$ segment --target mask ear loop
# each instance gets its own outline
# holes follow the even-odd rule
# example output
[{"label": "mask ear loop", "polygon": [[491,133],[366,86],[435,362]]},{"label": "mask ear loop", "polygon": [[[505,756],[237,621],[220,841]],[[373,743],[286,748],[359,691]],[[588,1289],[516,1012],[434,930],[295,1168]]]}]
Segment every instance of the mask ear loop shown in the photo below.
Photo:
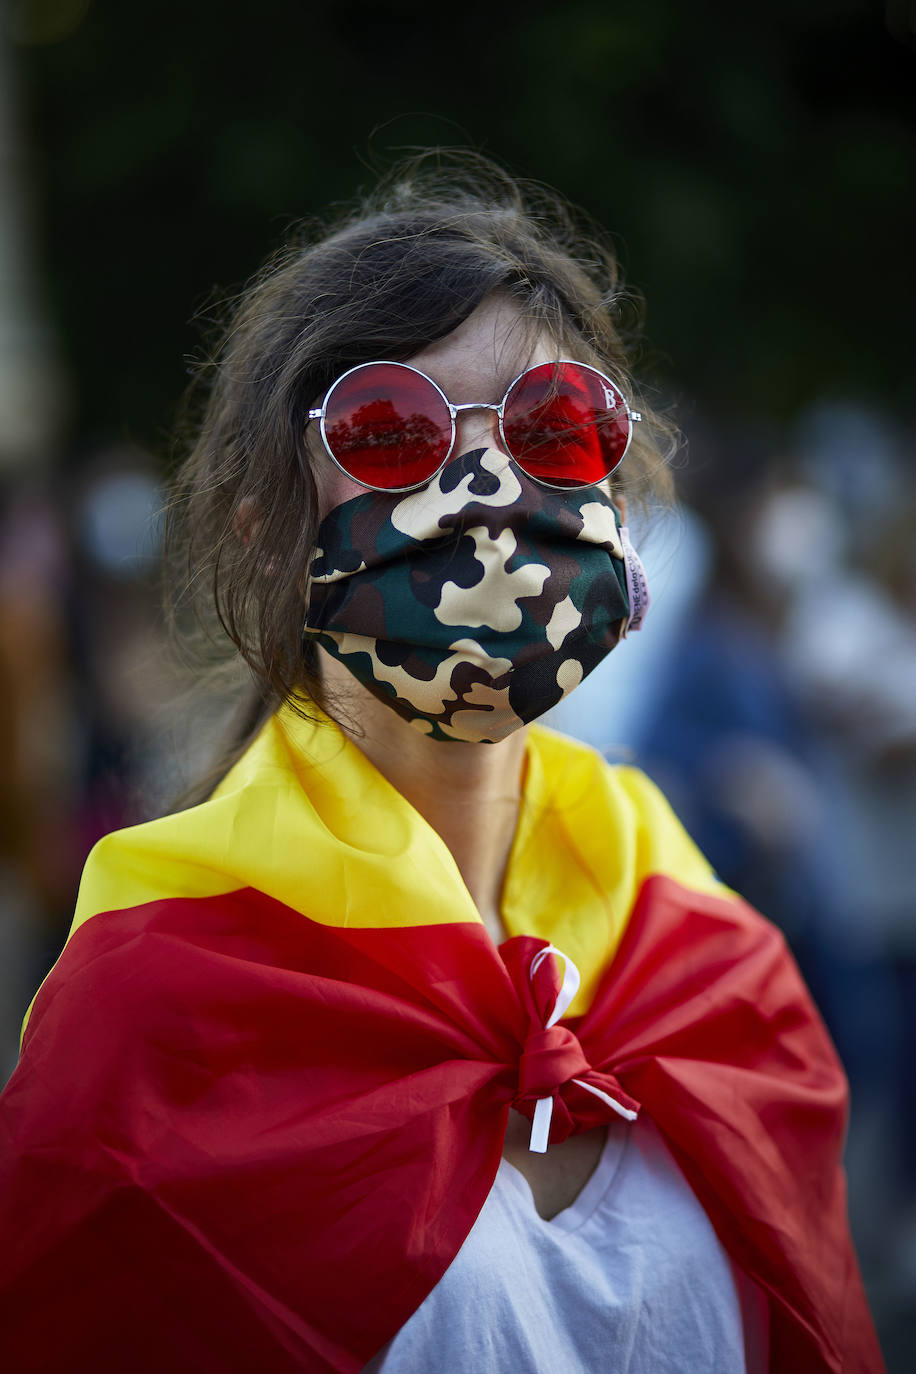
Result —
[{"label": "mask ear loop", "polygon": [[619,526],[619,534],[624,562],[627,592],[630,612],[621,632],[621,639],[625,638],[630,631],[637,631],[642,628],[651,600],[645,568],[630,540],[627,526]]}]

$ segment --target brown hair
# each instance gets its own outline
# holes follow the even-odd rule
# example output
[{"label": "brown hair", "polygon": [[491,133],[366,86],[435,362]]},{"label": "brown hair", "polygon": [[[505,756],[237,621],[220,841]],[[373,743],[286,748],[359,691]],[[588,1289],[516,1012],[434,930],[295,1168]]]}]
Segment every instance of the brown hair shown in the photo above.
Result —
[{"label": "brown hair", "polygon": [[173,625],[193,614],[197,662],[208,647],[249,665],[259,703],[245,702],[235,733],[241,746],[268,712],[292,696],[322,700],[317,665],[302,642],[303,590],[317,529],[316,491],[306,452],[307,412],[344,370],[377,357],[403,360],[456,328],[495,290],[508,295],[561,346],[610,373],[642,415],[617,486],[636,500],[669,497],[674,428],[647,406],[627,371],[626,348],[638,322],[638,304],[620,283],[614,250],[591,223],[546,188],[519,181],[477,154],[431,152],[398,166],[372,193],[330,227],[299,230],[266,265],[240,296],[191,395],[202,399],[190,452],[177,477],[165,535]]}]

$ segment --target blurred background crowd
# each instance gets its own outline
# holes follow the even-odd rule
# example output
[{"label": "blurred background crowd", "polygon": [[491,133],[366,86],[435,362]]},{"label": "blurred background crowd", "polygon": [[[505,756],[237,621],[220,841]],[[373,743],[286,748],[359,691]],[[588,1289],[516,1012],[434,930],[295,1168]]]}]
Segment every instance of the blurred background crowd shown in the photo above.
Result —
[{"label": "blurred background crowd", "polygon": [[783,928],[845,1061],[854,1091],[848,1156],[854,1229],[890,1369],[909,1369],[916,1321],[916,394],[912,385],[916,11],[909,0],[772,0],[766,8],[656,0],[533,0],[511,19],[477,2],[439,12],[414,0],[263,1],[256,9],[206,0],[6,0],[0,42],[0,1082],[14,1065],[20,1017],[66,935],[83,859],[102,833],[154,814],[177,785],[180,715],[158,599],[157,560],[163,491],[178,455],[178,405],[212,314],[296,222],[370,185],[401,148],[468,143],[569,196],[615,235],[627,279],[648,301],[637,373],[685,432],[675,510],[639,516],[638,540],[655,598],[646,626],[553,714],[552,722],[615,758],[635,760],[655,777],[721,876]]}]

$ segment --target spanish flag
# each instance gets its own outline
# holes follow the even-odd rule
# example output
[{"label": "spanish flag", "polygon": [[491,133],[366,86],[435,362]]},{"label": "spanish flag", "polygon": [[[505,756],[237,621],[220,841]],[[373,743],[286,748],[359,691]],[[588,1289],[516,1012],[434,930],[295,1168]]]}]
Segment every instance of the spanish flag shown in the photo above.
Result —
[{"label": "spanish flag", "polygon": [[[552,1141],[639,1110],[654,1118],[729,1253],[769,1298],[773,1371],[879,1371],[882,1365],[847,1228],[842,1157],[846,1084],[831,1044],[778,932],[716,880],[655,788],[635,769],[608,766],[593,752],[537,726],[530,731],[522,812],[504,888],[503,917],[510,938],[495,947],[442,840],[329,720],[282,710],[205,804],[104,838],[87,863],[70,938],[27,1015],[20,1062],[0,1102],[0,1351],[16,1374],[143,1374],[174,1369],[220,1374],[356,1373],[402,1326],[443,1274],[469,1232],[495,1179],[510,1105],[533,1117]],[[547,1024],[563,980],[559,950],[581,973],[579,990],[559,1023]]]}]

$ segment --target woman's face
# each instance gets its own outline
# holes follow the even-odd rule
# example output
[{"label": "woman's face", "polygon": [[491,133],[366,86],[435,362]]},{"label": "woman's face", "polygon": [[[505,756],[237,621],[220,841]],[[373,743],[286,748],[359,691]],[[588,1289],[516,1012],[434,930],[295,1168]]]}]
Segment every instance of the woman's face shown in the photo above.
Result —
[{"label": "woman's face", "polygon": [[[557,358],[556,345],[548,333],[532,329],[530,319],[509,297],[495,295],[485,299],[457,329],[412,356],[408,361],[433,379],[453,404],[482,403],[499,404],[514,379],[528,367]],[[366,489],[343,474],[326,453],[316,427],[310,432],[309,447],[318,494],[320,519],[343,502],[364,493]],[[456,440],[450,460],[481,446],[505,454],[495,412],[484,410],[460,412],[456,418]]]},{"label": "woman's face", "polygon": [[[458,412],[453,464],[418,491],[377,496],[344,475],[328,455],[313,449],[322,520],[319,549],[311,566],[304,625],[328,655],[418,732],[442,742],[500,742],[561,699],[616,645],[630,620],[630,567],[618,515],[605,485],[559,490],[525,477],[504,448],[495,412],[476,408]],[[505,298],[493,296],[445,338],[417,352],[409,361],[431,377],[454,405],[498,405],[517,376],[531,366],[554,363],[558,349],[549,333],[532,329],[531,316]]]}]

